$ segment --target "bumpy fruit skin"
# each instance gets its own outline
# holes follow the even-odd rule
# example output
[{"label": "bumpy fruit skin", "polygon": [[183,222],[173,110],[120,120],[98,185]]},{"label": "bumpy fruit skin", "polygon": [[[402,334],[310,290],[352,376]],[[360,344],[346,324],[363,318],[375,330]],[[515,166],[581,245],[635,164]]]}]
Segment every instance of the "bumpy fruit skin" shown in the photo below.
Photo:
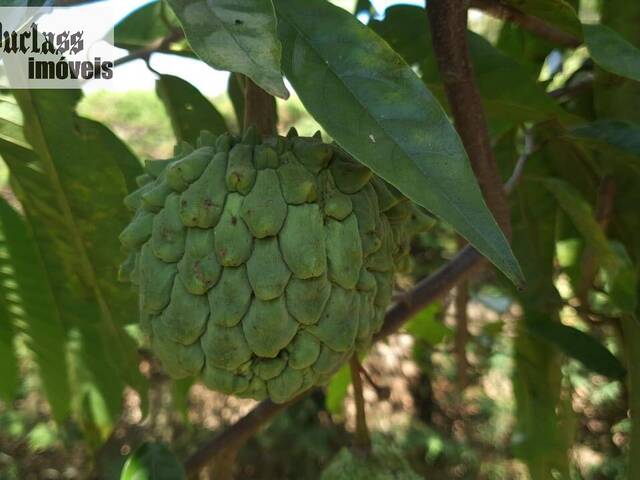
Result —
[{"label": "bumpy fruit skin", "polygon": [[378,438],[374,439],[372,452],[366,456],[356,454],[347,448],[343,448],[334,458],[327,468],[322,473],[320,480],[419,480],[423,478],[414,472],[407,461],[398,449],[387,441]]},{"label": "bumpy fruit skin", "polygon": [[365,349],[381,326],[392,292],[394,272],[407,267],[410,235],[432,223],[430,217],[412,205],[394,189],[335,146],[322,143],[320,137],[305,138],[294,135],[261,139],[251,129],[240,141],[226,134],[217,138],[203,131],[195,148],[185,144],[178,146],[173,159],[147,162],[146,173],[137,180],[141,187],[126,198],[124,203],[135,215],[119,238],[129,254],[120,271],[121,279],[131,281],[138,289],[141,326],[168,373],[176,378],[199,375],[208,388],[237,396],[284,402],[314,385],[323,384],[356,349]]}]

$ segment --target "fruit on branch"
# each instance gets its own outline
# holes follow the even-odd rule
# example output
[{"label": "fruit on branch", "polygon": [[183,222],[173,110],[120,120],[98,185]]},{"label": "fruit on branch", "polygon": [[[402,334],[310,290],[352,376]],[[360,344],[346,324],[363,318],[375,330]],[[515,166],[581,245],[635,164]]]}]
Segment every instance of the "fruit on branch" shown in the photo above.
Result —
[{"label": "fruit on branch", "polygon": [[347,448],[343,448],[322,473],[321,480],[386,480],[390,479],[399,480],[420,480],[422,477],[415,473],[401,453],[391,442],[375,436],[373,443],[373,449],[366,456]]},{"label": "fruit on branch", "polygon": [[137,286],[142,328],[168,373],[176,378],[199,374],[208,388],[239,396],[284,402],[312,386],[324,383],[355,351],[367,348],[373,335],[380,329],[392,292],[394,273],[409,268],[409,238],[432,223],[430,217],[336,146],[323,143],[319,135],[309,138],[296,136],[260,138],[252,128],[241,139],[202,132],[196,147],[181,143],[170,160],[146,162],[146,173],[137,179],[141,187],[126,198],[124,203],[135,215],[119,238],[130,254],[119,270],[121,278]]}]

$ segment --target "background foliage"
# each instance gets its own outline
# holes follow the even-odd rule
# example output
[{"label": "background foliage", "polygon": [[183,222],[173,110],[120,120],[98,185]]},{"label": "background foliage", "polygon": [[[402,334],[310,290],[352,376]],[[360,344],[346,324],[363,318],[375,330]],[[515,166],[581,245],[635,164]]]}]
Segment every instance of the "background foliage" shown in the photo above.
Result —
[{"label": "background foliage", "polygon": [[[640,325],[638,318],[638,266],[640,262],[640,29],[640,5],[631,0],[536,0],[471,2],[488,13],[498,5],[542,22],[557,33],[552,40],[534,34],[519,23],[472,15],[466,38],[502,183],[518,177],[509,199],[514,257],[485,205],[460,140],[445,114],[451,114],[425,8],[399,4],[377,13],[368,1],[358,1],[349,12],[322,0],[233,1],[169,0],[149,3],[116,26],[116,43],[137,58],[149,58],[148,45],[173,55],[196,56],[216,68],[231,70],[228,94],[210,100],[182,78],[159,74],[155,92],[12,91],[0,95],[0,156],[8,173],[0,204],[0,478],[131,478],[150,466],[172,478],[182,475],[181,462],[207,437],[247,412],[253,404],[213,394],[188,381],[170,382],[145,347],[138,328],[135,295],[116,279],[121,254],[117,237],[128,218],[121,199],[133,188],[143,159],[170,157],[175,141],[193,141],[202,128],[239,133],[244,122],[243,74],[278,98],[278,131],[283,135],[292,125],[305,135],[318,129],[444,221],[413,244],[414,275],[397,279],[401,293],[450,259],[467,238],[502,270],[484,269],[414,317],[399,334],[376,346],[363,362],[374,381],[364,389],[373,433],[401,449],[415,471],[427,478],[640,479]],[[327,387],[286,410],[238,453],[237,478],[315,478],[349,439],[354,413],[348,368],[342,369]],[[290,98],[281,69],[293,88]]]}]

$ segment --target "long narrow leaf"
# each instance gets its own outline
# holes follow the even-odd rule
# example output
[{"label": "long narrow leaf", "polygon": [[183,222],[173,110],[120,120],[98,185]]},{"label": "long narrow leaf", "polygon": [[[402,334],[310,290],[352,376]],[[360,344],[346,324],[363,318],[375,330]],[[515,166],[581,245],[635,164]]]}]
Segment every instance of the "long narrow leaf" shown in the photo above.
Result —
[{"label": "long narrow leaf", "polygon": [[75,115],[74,108],[79,96],[76,91],[59,91],[34,90],[15,93],[25,117],[26,135],[35,150],[27,149],[11,142],[0,142],[0,152],[10,168],[16,193],[22,204],[32,229],[47,281],[55,302],[55,308],[66,327],[79,329],[87,347],[85,360],[114,417],[120,411],[122,387],[127,383],[145,394],[146,384],[138,371],[135,344],[122,327],[137,320],[135,295],[116,280],[117,265],[121,258],[117,237],[128,217],[121,200],[131,186],[133,175],[141,169],[137,160],[115,136],[100,124],[82,119]]},{"label": "long narrow leaf", "polygon": [[321,0],[308,0],[303,9],[296,0],[277,0],[275,4],[279,20],[279,32],[283,47],[283,69],[307,109],[335,140],[355,157],[416,202],[451,224],[514,282],[521,283],[522,277],[518,264],[506,240],[485,204],[460,139],[440,106],[408,65],[383,40],[345,11]]},{"label": "long narrow leaf", "polygon": [[528,323],[525,328],[530,333],[559,349],[568,356],[579,361],[587,368],[597,373],[616,379],[624,378],[625,370],[620,361],[595,338],[579,330],[556,322]]},{"label": "long narrow leaf", "polygon": [[[69,377],[66,359],[66,349],[67,337],[65,327],[55,305],[50,287],[46,281],[43,266],[35,243],[26,223],[14,209],[3,200],[0,200],[0,227],[3,237],[2,243],[6,256],[3,261],[10,273],[3,269],[0,275],[4,294],[10,287],[18,305],[6,312],[9,316],[8,320],[18,323],[27,337],[27,346],[33,353],[35,362],[38,367],[43,387],[55,418],[59,421],[65,420],[69,413],[70,399]],[[3,294],[5,303],[9,301]]]}]

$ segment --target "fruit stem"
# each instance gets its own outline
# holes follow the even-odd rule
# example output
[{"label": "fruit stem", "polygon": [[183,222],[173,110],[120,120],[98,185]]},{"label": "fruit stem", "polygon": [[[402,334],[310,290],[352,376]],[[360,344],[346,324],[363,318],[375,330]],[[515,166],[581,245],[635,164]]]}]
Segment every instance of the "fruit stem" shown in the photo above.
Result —
[{"label": "fruit stem", "polygon": [[351,357],[350,364],[352,381],[354,393],[354,397],[356,409],[356,428],[353,446],[359,453],[368,454],[371,450],[371,441],[369,432],[366,421],[365,403],[364,401],[362,383],[360,373],[362,369],[356,353]]},{"label": "fruit stem", "polygon": [[275,98],[260,88],[251,80],[245,76],[244,79],[244,96],[245,100],[244,111],[244,123],[243,130],[245,131],[253,124],[261,135],[272,135],[276,133],[277,115]]}]

